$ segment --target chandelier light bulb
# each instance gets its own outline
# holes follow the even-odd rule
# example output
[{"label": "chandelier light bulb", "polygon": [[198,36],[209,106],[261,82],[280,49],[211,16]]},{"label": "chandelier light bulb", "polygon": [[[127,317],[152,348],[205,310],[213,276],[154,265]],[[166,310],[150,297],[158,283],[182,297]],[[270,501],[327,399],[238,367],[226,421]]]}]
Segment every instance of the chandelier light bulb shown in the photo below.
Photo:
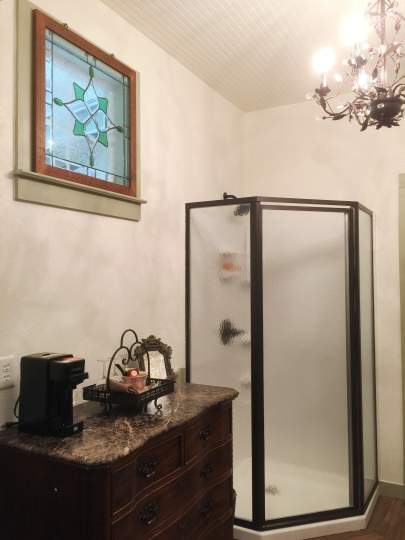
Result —
[{"label": "chandelier light bulb", "polygon": [[343,76],[339,73],[335,73],[334,76],[334,80],[339,83],[341,83],[343,80]]},{"label": "chandelier light bulb", "polygon": [[369,74],[365,71],[361,71],[358,76],[357,81],[357,85],[359,89],[365,92],[370,89],[371,82],[371,78]]},{"label": "chandelier light bulb", "polygon": [[325,74],[329,72],[333,65],[335,61],[335,53],[331,47],[324,47],[318,51],[313,55],[312,64],[314,69],[316,73],[321,74]]},{"label": "chandelier light bulb", "polygon": [[341,39],[344,45],[351,47],[355,45],[359,45],[367,40],[368,31],[369,31],[368,23],[364,15],[360,15],[356,14],[345,20],[341,28]]}]

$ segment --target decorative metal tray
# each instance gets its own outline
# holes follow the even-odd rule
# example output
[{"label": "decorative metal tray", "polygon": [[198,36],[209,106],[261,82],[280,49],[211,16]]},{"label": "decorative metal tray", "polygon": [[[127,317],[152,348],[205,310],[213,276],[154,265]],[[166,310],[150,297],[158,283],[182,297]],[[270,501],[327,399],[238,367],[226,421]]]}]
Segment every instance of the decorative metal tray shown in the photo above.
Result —
[{"label": "decorative metal tray", "polygon": [[83,398],[86,400],[100,402],[106,404],[110,409],[113,403],[138,412],[143,412],[149,402],[154,401],[155,406],[158,410],[162,409],[162,405],[157,402],[159,398],[174,391],[174,379],[169,379],[165,380],[161,379],[150,379],[151,388],[144,391],[142,393],[136,394],[121,392],[114,392],[108,391],[106,384],[86,386],[83,390]]},{"label": "decorative metal tray", "polygon": [[[95,401],[104,403],[107,411],[110,412],[113,404],[119,405],[135,412],[144,412],[149,402],[153,401],[157,410],[161,410],[163,406],[157,402],[159,398],[174,391],[175,379],[170,377],[167,379],[158,379],[150,377],[150,360],[149,353],[143,342],[138,339],[138,336],[134,330],[128,329],[121,335],[120,345],[114,352],[109,362],[106,383],[98,385],[94,384],[83,388],[83,399],[90,401]],[[139,355],[139,347],[143,350],[147,358],[147,373],[146,386],[145,390],[139,393],[135,393],[112,391],[110,387],[110,376],[113,363],[119,353],[124,353],[124,358],[121,359],[121,364],[126,367],[130,362],[137,363],[137,356],[135,350]],[[124,345],[125,336],[129,333],[133,334],[135,340],[128,346]],[[124,370],[118,365],[116,366],[122,371]]]}]

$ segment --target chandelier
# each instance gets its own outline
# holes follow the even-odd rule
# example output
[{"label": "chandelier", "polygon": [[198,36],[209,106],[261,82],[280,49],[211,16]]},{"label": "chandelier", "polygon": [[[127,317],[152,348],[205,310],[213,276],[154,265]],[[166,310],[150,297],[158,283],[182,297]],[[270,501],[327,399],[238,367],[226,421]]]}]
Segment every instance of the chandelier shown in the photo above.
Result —
[{"label": "chandelier", "polygon": [[[404,114],[405,94],[405,75],[400,76],[401,60],[405,55],[404,43],[400,41],[399,34],[405,18],[400,12],[398,0],[373,0],[368,3],[365,15],[351,18],[342,28],[342,37],[345,44],[351,48],[348,55],[343,61],[343,74],[337,72],[333,76],[335,83],[340,83],[342,90],[332,91],[328,84],[328,77],[335,62],[335,54],[332,48],[326,47],[318,51],[313,58],[313,67],[321,76],[320,86],[307,97],[316,101],[322,108],[325,114],[324,119],[339,120],[343,118],[357,121],[363,131],[372,125],[376,128],[398,126]],[[351,92],[350,99],[335,105],[342,93]],[[371,31],[375,32],[374,38],[368,36]],[[349,80],[350,86],[346,85]]]}]

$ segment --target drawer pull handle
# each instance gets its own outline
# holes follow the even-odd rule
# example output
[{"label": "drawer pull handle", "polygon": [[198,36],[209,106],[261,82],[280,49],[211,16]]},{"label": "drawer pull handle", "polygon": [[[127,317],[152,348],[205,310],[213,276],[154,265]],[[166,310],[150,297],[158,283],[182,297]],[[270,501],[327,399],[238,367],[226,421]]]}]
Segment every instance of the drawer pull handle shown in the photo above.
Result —
[{"label": "drawer pull handle", "polygon": [[158,516],[160,509],[159,504],[157,503],[150,503],[144,507],[139,516],[140,521],[146,526],[150,526],[156,519]]},{"label": "drawer pull handle", "polygon": [[214,509],[215,506],[214,501],[213,499],[208,499],[201,508],[201,514],[206,518],[208,518]]},{"label": "drawer pull handle", "polygon": [[206,441],[208,440],[211,434],[211,429],[212,428],[208,427],[202,430],[201,430],[199,435],[201,440]]},{"label": "drawer pull handle", "polygon": [[209,475],[212,474],[213,470],[213,466],[210,464],[206,464],[202,469],[200,475],[204,478],[208,478]]},{"label": "drawer pull handle", "polygon": [[190,526],[185,518],[184,520],[180,521],[178,525],[178,529],[181,531],[187,530],[186,529]]},{"label": "drawer pull handle", "polygon": [[151,478],[152,477],[156,474],[156,469],[160,462],[158,458],[154,458],[150,460],[143,462],[139,465],[137,470],[139,475],[147,479]]}]

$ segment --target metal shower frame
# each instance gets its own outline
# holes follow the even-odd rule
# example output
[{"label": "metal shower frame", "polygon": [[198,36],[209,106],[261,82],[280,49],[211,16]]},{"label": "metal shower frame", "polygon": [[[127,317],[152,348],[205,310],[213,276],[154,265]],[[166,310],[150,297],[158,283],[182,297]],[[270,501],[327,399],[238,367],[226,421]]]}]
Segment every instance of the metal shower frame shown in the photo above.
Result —
[{"label": "metal shower frame", "polygon": [[[251,382],[252,460],[252,521],[236,518],[234,524],[253,530],[261,531],[350,517],[363,514],[371,501],[378,484],[378,477],[369,495],[365,500],[364,490],[362,399],[361,358],[360,266],[359,217],[361,210],[371,216],[371,226],[373,230],[373,213],[359,202],[327,200],[267,197],[247,197],[189,203],[186,204],[186,380],[190,383],[192,376],[190,314],[191,305],[190,284],[191,273],[190,262],[190,215],[193,209],[218,206],[237,205],[250,205],[250,247],[251,285],[250,295],[251,323]],[[262,217],[266,207],[277,210],[340,212],[346,216],[348,245],[347,252],[348,299],[346,303],[348,332],[347,347],[350,472],[350,503],[348,507],[274,519],[266,521],[265,492],[264,384],[263,377],[263,255],[262,251],[263,239]],[[374,273],[372,267],[372,307],[374,406],[374,418],[376,423],[374,300]],[[375,424],[375,451],[377,472],[377,429]],[[371,252],[373,258],[373,234],[371,233]]]}]

